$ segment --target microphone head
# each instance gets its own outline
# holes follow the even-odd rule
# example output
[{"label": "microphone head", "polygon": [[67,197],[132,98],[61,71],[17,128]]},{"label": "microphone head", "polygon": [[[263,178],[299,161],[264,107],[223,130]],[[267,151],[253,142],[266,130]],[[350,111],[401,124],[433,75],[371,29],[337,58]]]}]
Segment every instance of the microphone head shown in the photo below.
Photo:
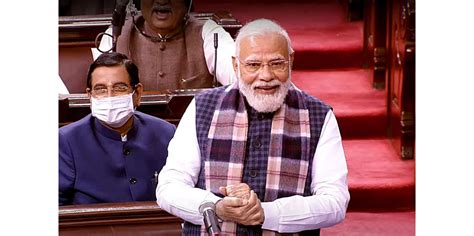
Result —
[{"label": "microphone head", "polygon": [[124,24],[126,16],[126,8],[130,0],[116,0],[115,2],[115,6],[114,10],[112,14],[112,22],[111,22],[113,27],[112,29],[114,40],[119,36],[120,36],[122,29],[122,27]]},{"label": "microphone head", "polygon": [[204,214],[202,213],[206,211],[206,210],[210,210],[215,211],[215,204],[213,202],[209,201],[206,201],[200,204],[202,205],[199,206],[199,210],[200,214]]},{"label": "microphone head", "polygon": [[214,48],[216,48],[217,50],[218,44],[218,33],[214,33]]}]

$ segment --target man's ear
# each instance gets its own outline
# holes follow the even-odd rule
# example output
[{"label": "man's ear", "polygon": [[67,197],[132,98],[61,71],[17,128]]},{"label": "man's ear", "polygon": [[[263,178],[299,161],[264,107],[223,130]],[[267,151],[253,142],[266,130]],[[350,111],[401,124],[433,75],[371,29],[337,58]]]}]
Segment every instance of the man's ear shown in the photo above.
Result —
[{"label": "man's ear", "polygon": [[141,97],[143,93],[143,85],[141,83],[137,83],[135,87],[135,91],[133,97],[133,101],[135,109],[136,108],[140,105],[141,99]]},{"label": "man's ear", "polygon": [[232,62],[234,71],[237,76],[239,74],[238,69],[237,58],[233,56],[232,57]]},{"label": "man's ear", "polygon": [[290,59],[289,57],[290,62],[290,66],[292,70],[293,68],[292,69],[293,65],[294,57],[295,52],[293,52],[289,55]]},{"label": "man's ear", "polygon": [[91,99],[91,89],[90,88],[86,88],[86,92],[89,100]]}]

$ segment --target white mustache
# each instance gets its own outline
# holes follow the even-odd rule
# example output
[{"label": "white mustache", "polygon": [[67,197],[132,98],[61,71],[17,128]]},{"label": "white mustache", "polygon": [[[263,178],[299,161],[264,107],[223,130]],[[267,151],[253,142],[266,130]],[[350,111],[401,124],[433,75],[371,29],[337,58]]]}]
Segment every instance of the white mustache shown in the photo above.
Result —
[{"label": "white mustache", "polygon": [[254,89],[257,87],[263,87],[268,86],[266,87],[277,86],[281,86],[282,84],[283,83],[277,80],[273,80],[269,82],[259,81],[254,81],[256,82],[252,83],[251,88]]}]

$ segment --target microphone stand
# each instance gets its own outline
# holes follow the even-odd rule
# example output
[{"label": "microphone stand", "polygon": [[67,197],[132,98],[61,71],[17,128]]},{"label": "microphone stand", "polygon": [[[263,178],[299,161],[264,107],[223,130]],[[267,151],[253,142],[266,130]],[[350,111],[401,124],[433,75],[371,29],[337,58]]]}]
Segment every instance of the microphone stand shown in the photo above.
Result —
[{"label": "microphone stand", "polygon": [[214,62],[214,70],[213,87],[218,87],[217,76],[216,72],[217,68],[217,56],[218,40],[218,33],[214,33],[214,47],[215,51]]},{"label": "microphone stand", "polygon": [[209,236],[219,235],[221,234],[221,230],[218,222],[217,217],[215,210],[215,204],[212,202],[203,202],[199,207],[199,211],[201,215],[202,213],[204,224],[204,226]]}]

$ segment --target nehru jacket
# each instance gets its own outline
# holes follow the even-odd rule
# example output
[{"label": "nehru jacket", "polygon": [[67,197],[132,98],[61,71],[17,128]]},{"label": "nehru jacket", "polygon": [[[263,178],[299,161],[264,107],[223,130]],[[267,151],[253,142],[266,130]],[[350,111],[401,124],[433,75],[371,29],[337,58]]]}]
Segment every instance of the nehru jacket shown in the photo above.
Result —
[{"label": "nehru jacket", "polygon": [[59,205],[100,203],[111,202],[147,201],[156,200],[155,192],[156,184],[155,172],[159,173],[166,162],[168,144],[175,132],[175,126],[161,119],[136,111],[133,117],[133,126],[126,136],[122,138],[119,133],[108,128],[89,114],[80,120],[59,129]]}]

